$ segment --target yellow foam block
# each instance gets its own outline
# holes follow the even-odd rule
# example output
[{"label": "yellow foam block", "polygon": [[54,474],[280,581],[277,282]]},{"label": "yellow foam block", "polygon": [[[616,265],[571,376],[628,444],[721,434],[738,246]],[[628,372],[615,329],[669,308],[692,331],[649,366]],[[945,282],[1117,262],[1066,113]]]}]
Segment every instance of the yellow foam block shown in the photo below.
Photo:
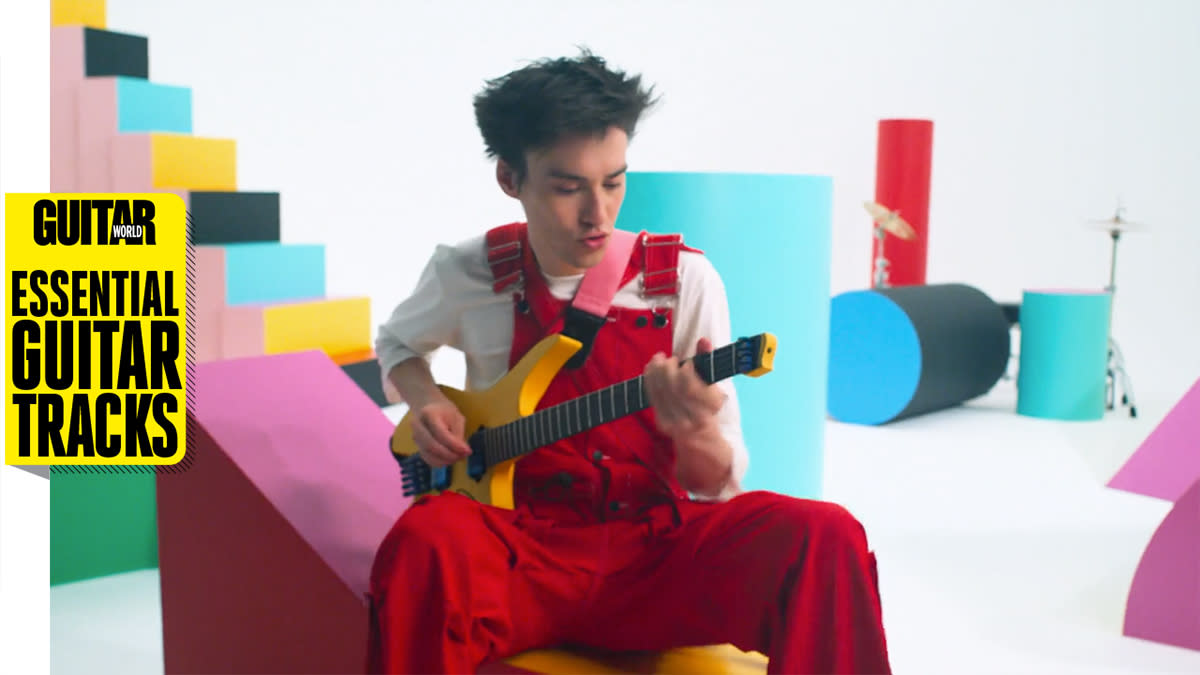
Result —
[{"label": "yellow foam block", "polygon": [[756,652],[743,652],[730,644],[698,647],[688,647],[656,652],[614,653],[596,653],[574,650],[553,649],[528,651],[505,660],[506,664],[537,673],[572,673],[578,675],[596,675],[685,673],[697,675],[761,675],[767,671],[767,657]]},{"label": "yellow foam block", "polygon": [[319,349],[334,357],[352,352],[361,352],[371,349],[370,300],[365,297],[327,298],[302,301],[228,306],[222,309],[222,358],[233,358]]},{"label": "yellow foam block", "polygon": [[106,29],[106,0],[51,0],[51,26],[75,26],[80,25],[100,29]]},{"label": "yellow foam block", "polygon": [[232,191],[237,189],[237,166],[236,141],[232,139],[198,137],[187,133],[149,133],[119,134],[113,139],[111,147],[112,190],[120,192],[133,192],[168,188],[194,190],[217,190]]}]

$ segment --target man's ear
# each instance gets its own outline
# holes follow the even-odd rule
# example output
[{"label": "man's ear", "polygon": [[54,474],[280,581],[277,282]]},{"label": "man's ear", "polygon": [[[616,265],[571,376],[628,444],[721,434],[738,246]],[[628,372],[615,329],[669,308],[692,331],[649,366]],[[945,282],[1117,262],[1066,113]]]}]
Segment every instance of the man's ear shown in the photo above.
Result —
[{"label": "man's ear", "polygon": [[519,198],[520,190],[519,182],[516,170],[501,159],[497,161],[496,170],[496,175],[497,181],[504,193],[513,198]]}]

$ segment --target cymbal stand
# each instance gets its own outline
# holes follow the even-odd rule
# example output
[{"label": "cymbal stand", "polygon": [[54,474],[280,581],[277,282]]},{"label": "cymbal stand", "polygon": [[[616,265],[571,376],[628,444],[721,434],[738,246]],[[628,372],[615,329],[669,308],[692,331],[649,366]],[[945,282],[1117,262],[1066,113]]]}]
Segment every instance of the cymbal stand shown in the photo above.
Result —
[{"label": "cymbal stand", "polygon": [[875,236],[877,241],[877,252],[875,260],[873,284],[873,288],[882,288],[888,286],[888,268],[890,263],[886,258],[884,252],[884,248],[886,233],[882,225],[876,222],[874,225]]},{"label": "cymbal stand", "polygon": [[1137,410],[1130,378],[1126,370],[1123,355],[1112,334],[1113,307],[1115,303],[1117,246],[1121,235],[1120,227],[1113,227],[1109,232],[1112,239],[1110,265],[1110,280],[1106,289],[1110,295],[1110,306],[1108,340],[1108,360],[1106,374],[1106,389],[1107,409],[1112,411],[1115,407],[1116,392],[1118,385],[1122,391],[1122,405],[1130,406],[1130,417],[1137,418]]}]

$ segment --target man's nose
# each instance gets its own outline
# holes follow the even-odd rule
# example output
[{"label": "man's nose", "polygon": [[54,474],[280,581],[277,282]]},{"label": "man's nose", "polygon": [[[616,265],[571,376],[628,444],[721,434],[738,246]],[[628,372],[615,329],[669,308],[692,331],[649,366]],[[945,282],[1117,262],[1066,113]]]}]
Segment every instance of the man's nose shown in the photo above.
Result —
[{"label": "man's nose", "polygon": [[583,207],[583,218],[585,222],[596,225],[601,225],[605,223],[611,210],[608,196],[601,190],[588,190]]}]

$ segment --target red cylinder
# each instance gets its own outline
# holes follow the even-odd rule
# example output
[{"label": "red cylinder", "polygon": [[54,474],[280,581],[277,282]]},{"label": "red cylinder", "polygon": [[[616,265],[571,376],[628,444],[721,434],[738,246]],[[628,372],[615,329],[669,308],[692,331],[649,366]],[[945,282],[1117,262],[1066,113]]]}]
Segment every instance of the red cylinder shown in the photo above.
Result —
[{"label": "red cylinder", "polygon": [[[917,232],[913,240],[906,241],[890,233],[885,234],[883,254],[888,263],[888,285],[895,286],[925,284],[928,243],[928,220],[932,151],[933,124],[931,120],[907,119],[888,119],[879,121],[878,130],[876,184],[875,201],[888,209],[895,211]],[[878,239],[872,236],[871,279],[875,277],[876,261],[880,253]]]}]

